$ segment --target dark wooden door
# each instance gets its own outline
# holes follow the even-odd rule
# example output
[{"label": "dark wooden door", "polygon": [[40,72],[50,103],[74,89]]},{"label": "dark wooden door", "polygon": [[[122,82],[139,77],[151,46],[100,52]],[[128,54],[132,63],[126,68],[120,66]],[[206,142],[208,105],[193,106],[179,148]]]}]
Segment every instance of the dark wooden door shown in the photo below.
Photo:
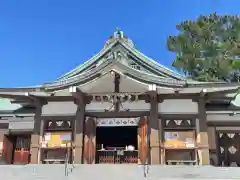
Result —
[{"label": "dark wooden door", "polygon": [[220,132],[218,133],[219,143],[219,148],[220,154],[219,161],[220,159],[220,164],[224,166],[240,166],[240,133],[232,132]]},{"label": "dark wooden door", "polygon": [[8,164],[12,164],[13,156],[13,144],[11,140],[8,136],[5,135],[4,137],[3,144],[3,153],[2,151],[4,161]]},{"label": "dark wooden door", "polygon": [[30,137],[28,137],[20,136],[16,138],[16,142],[15,146],[14,153],[13,163],[16,164],[28,164],[30,161],[30,141],[31,143]]}]

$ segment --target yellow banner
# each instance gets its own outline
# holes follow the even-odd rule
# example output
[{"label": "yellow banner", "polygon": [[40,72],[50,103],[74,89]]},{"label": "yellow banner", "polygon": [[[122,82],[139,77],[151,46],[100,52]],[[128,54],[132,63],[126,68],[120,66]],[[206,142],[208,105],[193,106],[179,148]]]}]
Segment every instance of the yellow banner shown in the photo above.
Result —
[{"label": "yellow banner", "polygon": [[71,137],[71,133],[69,132],[52,132],[50,133],[46,133],[44,136],[43,141],[45,142],[45,146],[48,147],[52,148],[57,147],[65,147],[70,146],[72,138]]}]

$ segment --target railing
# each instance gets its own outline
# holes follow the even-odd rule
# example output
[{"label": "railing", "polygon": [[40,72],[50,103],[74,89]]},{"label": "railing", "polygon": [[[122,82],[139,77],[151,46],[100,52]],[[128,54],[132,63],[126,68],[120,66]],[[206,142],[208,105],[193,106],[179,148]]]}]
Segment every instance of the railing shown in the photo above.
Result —
[{"label": "railing", "polygon": [[65,169],[64,167],[65,176],[68,176],[68,166],[69,156],[67,151],[65,159]]},{"label": "railing", "polygon": [[197,165],[197,163],[198,165],[197,160],[167,160],[166,163],[168,165]]},{"label": "railing", "polygon": [[[146,153],[146,157],[145,161],[143,165],[143,171],[144,179],[147,179],[147,176],[149,172],[149,163],[150,161],[149,156],[151,151],[150,150],[150,141],[149,137],[150,139],[149,135],[147,141]],[[149,126],[147,131],[149,132]],[[159,130],[158,132],[160,132]],[[160,134],[159,135],[160,137]]]},{"label": "railing", "polygon": [[69,174],[69,165],[71,165],[70,170],[71,173],[75,167],[73,161],[70,161],[70,155],[71,153],[69,147],[66,153],[65,160],[65,164],[64,168],[65,176],[68,176]]},{"label": "railing", "polygon": [[100,164],[108,163],[113,164],[137,164],[138,160],[138,151],[134,150],[132,151],[119,149],[117,150],[113,149],[115,150],[97,150],[96,155],[96,162]]},{"label": "railing", "polygon": [[143,165],[144,178],[147,178],[147,176],[149,172],[149,164],[148,163]]},{"label": "railing", "polygon": [[147,179],[147,176],[149,172],[149,158],[150,148],[147,148],[147,150],[146,155],[147,153],[146,159],[143,165],[143,174],[145,179]]}]

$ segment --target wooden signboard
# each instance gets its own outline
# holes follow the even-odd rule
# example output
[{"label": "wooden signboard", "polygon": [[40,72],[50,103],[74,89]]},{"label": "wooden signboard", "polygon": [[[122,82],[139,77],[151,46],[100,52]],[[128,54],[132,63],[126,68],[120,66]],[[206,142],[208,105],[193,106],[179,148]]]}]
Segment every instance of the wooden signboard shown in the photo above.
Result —
[{"label": "wooden signboard", "polygon": [[164,135],[165,139],[164,143],[164,147],[167,148],[185,149],[190,149],[195,147],[195,132],[193,131],[170,131],[166,132],[165,130]]},{"label": "wooden signboard", "polygon": [[43,148],[45,147],[52,148],[67,147],[71,145],[72,136],[71,132],[48,132],[50,133],[46,133],[43,138],[42,146]]}]

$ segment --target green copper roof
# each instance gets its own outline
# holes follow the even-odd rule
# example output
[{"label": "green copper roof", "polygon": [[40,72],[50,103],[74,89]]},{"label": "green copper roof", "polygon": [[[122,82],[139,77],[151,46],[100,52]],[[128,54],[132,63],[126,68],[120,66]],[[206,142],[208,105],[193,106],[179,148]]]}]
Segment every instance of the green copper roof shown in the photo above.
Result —
[{"label": "green copper roof", "polygon": [[13,111],[22,107],[21,105],[17,104],[12,104],[10,100],[11,99],[1,98],[0,99],[0,111]]},{"label": "green copper roof", "polygon": [[101,59],[108,61],[106,58],[103,58],[104,54],[105,55],[110,51],[115,48],[115,47],[118,43],[128,51],[132,53],[134,56],[139,57],[135,59],[139,59],[145,66],[148,66],[148,68],[152,69],[153,72],[158,72],[158,74],[161,74],[173,77],[174,79],[185,80],[185,77],[166,67],[148,57],[136,49],[133,43],[128,37],[124,36],[122,31],[118,30],[117,31],[113,33],[115,34],[109,38],[106,42],[103,49],[94,56],[88,60],[84,63],[78,66],[69,72],[66,73],[58,78],[57,81],[60,81],[65,80],[74,76],[75,76],[88,68],[91,68],[92,65],[97,64],[97,62]]}]

